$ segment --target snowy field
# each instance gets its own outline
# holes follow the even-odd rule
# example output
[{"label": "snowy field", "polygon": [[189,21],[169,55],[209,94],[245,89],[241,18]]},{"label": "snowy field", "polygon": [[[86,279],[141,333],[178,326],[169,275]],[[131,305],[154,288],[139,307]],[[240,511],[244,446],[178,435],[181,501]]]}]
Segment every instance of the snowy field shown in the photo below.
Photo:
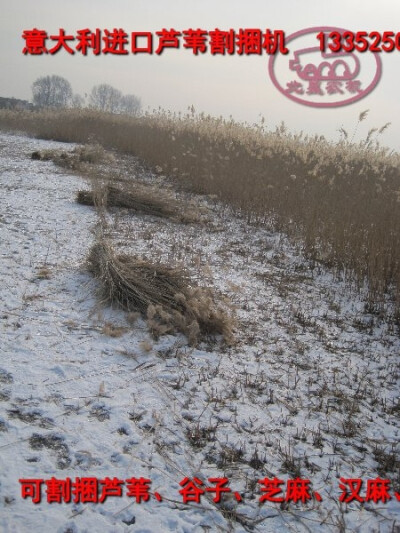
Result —
[{"label": "snowy field", "polygon": [[[207,214],[202,224],[182,225],[166,220],[121,212],[108,214],[108,235],[121,250],[170,263],[182,262],[202,284],[207,284],[233,304],[237,316],[236,343],[229,347],[209,342],[192,349],[181,335],[152,340],[143,319],[129,325],[125,313],[98,305],[95,282],[86,270],[85,259],[92,244],[97,217],[95,209],[75,203],[76,191],[88,186],[84,179],[48,162],[30,160],[31,152],[47,148],[73,149],[71,145],[0,134],[0,245],[1,251],[0,368],[0,530],[8,533],[45,531],[61,533],[106,532],[275,532],[400,531],[400,490],[399,419],[400,341],[398,327],[365,313],[362,294],[321,268],[312,270],[283,236],[236,219],[211,198],[188,198],[187,193],[176,191],[177,200],[194,202]],[[151,479],[148,501],[136,502],[123,485],[122,497],[110,496],[103,502],[48,503],[43,482],[41,504],[22,497],[19,479],[52,479],[85,478]],[[305,501],[260,502],[263,486],[257,480],[281,478],[284,497],[288,480],[309,479],[311,490],[321,495]],[[199,502],[183,503],[181,482],[185,478],[201,480],[203,489],[216,487],[209,479],[227,477],[232,492],[221,494],[221,502],[215,503],[215,492],[206,491]],[[133,158],[116,156],[113,172],[172,189],[166,179],[149,173]],[[340,502],[340,479],[363,479],[360,501]],[[389,502],[366,498],[367,481],[379,478],[390,480]]]}]

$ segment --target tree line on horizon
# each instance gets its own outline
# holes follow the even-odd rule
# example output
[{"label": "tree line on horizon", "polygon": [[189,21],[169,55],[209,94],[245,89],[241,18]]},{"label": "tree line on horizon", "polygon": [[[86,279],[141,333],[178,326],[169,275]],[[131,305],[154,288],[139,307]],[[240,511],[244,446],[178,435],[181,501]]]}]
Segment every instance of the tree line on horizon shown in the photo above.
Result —
[{"label": "tree line on horizon", "polygon": [[78,94],[73,93],[72,87],[68,80],[60,76],[55,75],[38,77],[32,85],[33,104],[40,108],[82,108],[86,107],[106,112],[122,114],[135,115],[139,113],[141,108],[141,99],[132,94],[124,94],[119,90],[108,84],[100,84],[93,87],[89,95],[85,95],[85,98]]}]

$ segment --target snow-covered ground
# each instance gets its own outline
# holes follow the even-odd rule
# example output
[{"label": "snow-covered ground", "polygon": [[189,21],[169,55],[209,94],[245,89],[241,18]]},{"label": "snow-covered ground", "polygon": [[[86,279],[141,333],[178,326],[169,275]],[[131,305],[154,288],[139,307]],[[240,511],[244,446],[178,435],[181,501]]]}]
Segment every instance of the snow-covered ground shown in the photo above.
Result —
[{"label": "snow-covered ground", "polygon": [[[125,313],[100,306],[96,299],[96,283],[86,271],[84,261],[94,238],[95,210],[75,203],[75,192],[85,186],[84,181],[49,162],[30,160],[31,152],[45,148],[73,148],[69,145],[1,134],[0,139],[0,273],[1,277],[0,342],[0,529],[5,532],[52,531],[60,533],[107,532],[308,531],[400,531],[400,504],[394,493],[400,492],[399,425],[399,332],[396,326],[364,313],[364,303],[355,290],[322,269],[313,272],[282,236],[234,218],[210,199],[194,198],[209,211],[202,224],[183,225],[157,218],[118,213],[109,216],[108,231],[117,247],[168,262],[183,262],[197,278],[233,302],[237,313],[236,345],[229,347],[204,343],[195,349],[188,347],[183,336],[168,336],[152,340],[142,319],[128,325]],[[20,479],[83,478],[150,478],[150,500],[138,503],[123,490],[123,497],[108,497],[104,503],[47,503],[44,484],[40,505],[21,497]],[[323,501],[260,503],[262,485],[256,481],[277,476],[281,480],[309,479]],[[390,502],[340,503],[339,477],[365,480],[361,495],[365,496],[367,481],[380,477],[391,481]],[[180,483],[185,477],[203,480],[203,488],[216,486],[208,478],[228,477],[230,488],[241,495],[241,503],[231,494],[222,494],[221,502],[215,504],[213,491],[203,495],[200,503],[183,504]],[[114,171],[162,186],[171,186],[142,168],[133,158],[117,156]],[[187,194],[177,191],[177,198],[188,204]]]}]

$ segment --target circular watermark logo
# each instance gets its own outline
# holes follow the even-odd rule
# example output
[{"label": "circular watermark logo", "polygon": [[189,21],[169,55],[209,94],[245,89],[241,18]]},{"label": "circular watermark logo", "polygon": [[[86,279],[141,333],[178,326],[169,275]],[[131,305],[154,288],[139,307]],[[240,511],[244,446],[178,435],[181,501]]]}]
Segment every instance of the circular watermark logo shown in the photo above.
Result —
[{"label": "circular watermark logo", "polygon": [[316,37],[322,32],[328,37],[331,32],[336,32],[341,35],[349,30],[328,26],[323,26],[301,30],[286,37],[285,42],[290,51],[287,55],[277,54],[270,57],[269,62],[269,75],[276,88],[288,98],[298,103],[314,107],[325,108],[343,106],[353,103],[367,96],[376,86],[380,79],[382,71],[382,64],[379,53],[352,51],[351,53],[342,51],[332,52],[327,46],[325,51],[320,50],[320,39]]}]

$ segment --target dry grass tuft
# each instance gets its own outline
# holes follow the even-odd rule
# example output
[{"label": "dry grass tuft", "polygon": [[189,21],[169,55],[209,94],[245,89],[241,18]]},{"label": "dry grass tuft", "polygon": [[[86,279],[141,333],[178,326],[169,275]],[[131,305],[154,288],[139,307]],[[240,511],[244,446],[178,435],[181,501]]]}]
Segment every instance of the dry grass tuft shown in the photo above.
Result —
[{"label": "dry grass tuft", "polygon": [[38,269],[36,276],[36,279],[41,280],[47,280],[51,278],[51,270],[45,265]]},{"label": "dry grass tuft", "polygon": [[109,163],[113,161],[114,157],[111,153],[107,152],[98,144],[89,144],[85,145],[79,146],[70,151],[51,149],[33,152],[30,157],[34,160],[52,161],[59,166],[73,170],[82,170],[88,165],[104,163]]},{"label": "dry grass tuft", "polygon": [[138,312],[129,312],[126,317],[127,321],[130,325],[135,325],[137,321],[141,316],[142,315]]},{"label": "dry grass tuft", "polygon": [[153,345],[148,340],[144,340],[139,343],[139,347],[142,348],[140,349],[147,353],[151,352]]},{"label": "dry grass tuft", "polygon": [[148,262],[126,254],[117,255],[111,246],[104,242],[97,242],[91,249],[88,259],[89,269],[101,283],[101,295],[103,300],[117,305],[130,312],[138,311],[146,318],[151,332],[156,339],[162,334],[181,332],[187,336],[190,344],[195,345],[203,338],[221,334],[226,342],[232,342],[232,319],[222,307],[217,305],[210,289],[197,288],[190,287],[188,275],[182,270]]},{"label": "dry grass tuft", "polygon": [[113,338],[118,338],[124,335],[128,331],[127,328],[123,327],[117,326],[109,322],[106,322],[103,326],[101,332],[105,335],[109,336]]},{"label": "dry grass tuft", "polygon": [[95,205],[94,200],[94,195],[92,191],[86,190],[80,190],[77,192],[76,199],[77,203],[84,205],[91,206]]}]

